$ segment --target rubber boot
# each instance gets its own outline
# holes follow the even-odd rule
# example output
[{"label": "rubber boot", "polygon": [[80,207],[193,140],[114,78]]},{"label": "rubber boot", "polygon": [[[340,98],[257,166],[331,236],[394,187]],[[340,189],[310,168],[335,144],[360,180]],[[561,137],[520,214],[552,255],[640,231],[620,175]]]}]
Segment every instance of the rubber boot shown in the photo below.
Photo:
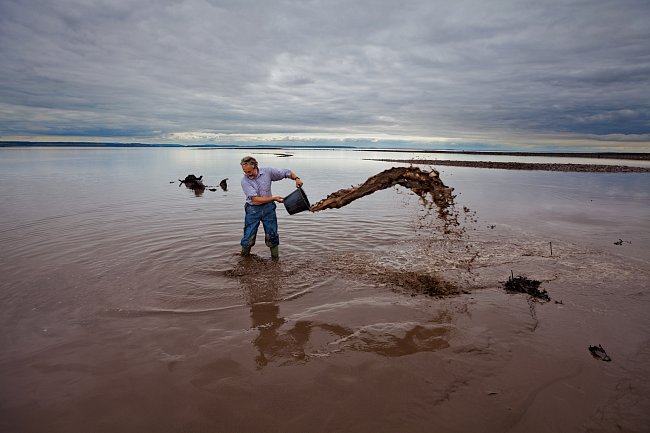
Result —
[{"label": "rubber boot", "polygon": [[242,247],[241,251],[241,255],[243,256],[247,256],[250,255],[251,248],[249,247]]},{"label": "rubber boot", "polygon": [[279,247],[277,246],[275,246],[270,248],[271,253],[271,257],[274,259],[278,259],[279,257]]}]

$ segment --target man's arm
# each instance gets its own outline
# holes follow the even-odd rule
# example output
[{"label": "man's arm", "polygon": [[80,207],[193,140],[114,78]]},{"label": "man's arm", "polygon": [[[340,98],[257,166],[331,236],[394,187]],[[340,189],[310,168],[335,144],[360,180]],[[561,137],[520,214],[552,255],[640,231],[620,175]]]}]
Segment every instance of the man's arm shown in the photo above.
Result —
[{"label": "man's arm", "polygon": [[257,205],[271,202],[275,201],[281,203],[284,201],[283,197],[278,196],[270,197],[255,196],[251,197],[251,202],[255,205]]},{"label": "man's arm", "polygon": [[271,176],[272,181],[278,181],[287,178],[289,178],[296,181],[296,186],[300,188],[303,184],[302,180],[292,171],[288,169],[280,168],[267,168]]},{"label": "man's arm", "polygon": [[298,187],[302,187],[303,185],[303,183],[301,179],[292,171],[290,171],[290,179],[294,180],[296,182],[296,186]]}]

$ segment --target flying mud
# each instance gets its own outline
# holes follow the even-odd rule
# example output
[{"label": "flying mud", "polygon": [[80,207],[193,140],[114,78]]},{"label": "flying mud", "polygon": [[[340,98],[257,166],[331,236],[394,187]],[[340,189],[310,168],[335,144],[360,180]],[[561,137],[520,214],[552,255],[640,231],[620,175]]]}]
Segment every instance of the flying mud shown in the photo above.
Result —
[{"label": "flying mud", "polygon": [[449,217],[449,208],[453,206],[454,202],[453,188],[447,187],[441,180],[437,170],[425,171],[415,167],[392,167],[369,178],[362,184],[334,192],[310,207],[310,211],[315,212],[327,209],[341,208],[358,199],[378,191],[398,185],[411,189],[415,193],[427,204],[429,196],[433,203],[437,206],[439,215],[443,218]]}]

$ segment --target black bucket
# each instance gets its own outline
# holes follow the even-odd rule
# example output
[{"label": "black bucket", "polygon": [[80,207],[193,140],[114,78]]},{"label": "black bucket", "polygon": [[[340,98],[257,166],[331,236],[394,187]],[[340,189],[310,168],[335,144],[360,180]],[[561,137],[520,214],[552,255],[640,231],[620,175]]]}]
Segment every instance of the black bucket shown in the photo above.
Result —
[{"label": "black bucket", "polygon": [[309,209],[310,206],[309,201],[305,193],[301,187],[299,187],[289,195],[285,197],[283,202],[287,211],[290,215],[298,213]]}]

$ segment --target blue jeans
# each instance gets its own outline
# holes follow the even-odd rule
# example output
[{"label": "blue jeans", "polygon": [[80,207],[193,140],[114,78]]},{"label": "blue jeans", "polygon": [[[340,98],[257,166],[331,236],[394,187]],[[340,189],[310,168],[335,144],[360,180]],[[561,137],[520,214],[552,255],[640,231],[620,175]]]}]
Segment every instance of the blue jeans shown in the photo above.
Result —
[{"label": "blue jeans", "polygon": [[261,221],[263,225],[265,233],[265,242],[267,246],[271,248],[279,245],[278,227],[276,213],[276,205],[274,201],[259,205],[251,205],[247,203],[245,206],[244,234],[241,241],[241,246],[245,248],[249,248],[255,245],[256,238],[258,229]]}]

